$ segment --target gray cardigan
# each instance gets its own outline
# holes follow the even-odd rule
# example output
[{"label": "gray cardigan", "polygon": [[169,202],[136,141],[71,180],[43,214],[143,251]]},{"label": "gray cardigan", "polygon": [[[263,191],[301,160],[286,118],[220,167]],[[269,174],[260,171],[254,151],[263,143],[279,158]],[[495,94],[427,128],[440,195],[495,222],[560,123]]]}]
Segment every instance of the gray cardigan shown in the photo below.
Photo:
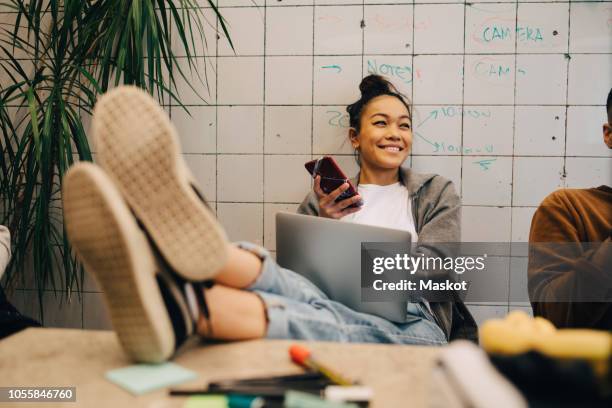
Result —
[{"label": "gray cardigan", "polygon": [[[427,243],[442,242],[460,242],[460,226],[461,204],[452,182],[439,175],[417,173],[407,168],[400,168],[400,181],[408,190],[411,201],[415,227],[418,237],[417,251],[427,256],[453,256],[449,253],[444,253],[445,249],[426,245]],[[461,338],[477,341],[478,336],[476,323],[468,310],[461,301],[451,302],[431,302],[430,306],[438,323],[445,333],[449,340]],[[319,216],[318,199],[312,190],[298,208],[298,213]],[[358,185],[359,174],[351,180],[353,184]]]}]

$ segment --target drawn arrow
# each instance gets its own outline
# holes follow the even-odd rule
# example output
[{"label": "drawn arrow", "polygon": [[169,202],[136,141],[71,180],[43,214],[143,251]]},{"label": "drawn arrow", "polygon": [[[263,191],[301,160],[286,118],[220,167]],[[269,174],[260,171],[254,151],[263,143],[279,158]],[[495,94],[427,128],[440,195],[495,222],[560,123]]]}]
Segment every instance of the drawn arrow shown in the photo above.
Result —
[{"label": "drawn arrow", "polygon": [[481,166],[481,170],[489,170],[490,167],[496,159],[494,158],[490,159],[486,159],[478,161],[475,161],[474,164],[478,164]]},{"label": "drawn arrow", "polygon": [[439,148],[439,144],[437,142],[433,142],[428,139],[425,137],[420,133],[416,131],[414,133],[415,137],[416,136],[433,146],[437,148]]},{"label": "drawn arrow", "polygon": [[322,68],[327,69],[335,69],[339,70],[336,72],[339,73],[343,70],[342,69],[339,65],[328,65],[326,66],[322,66]]},{"label": "drawn arrow", "polygon": [[415,127],[418,128],[421,126],[431,118],[435,115],[437,116],[437,110],[433,110],[435,111],[430,112],[430,114],[421,122]]}]

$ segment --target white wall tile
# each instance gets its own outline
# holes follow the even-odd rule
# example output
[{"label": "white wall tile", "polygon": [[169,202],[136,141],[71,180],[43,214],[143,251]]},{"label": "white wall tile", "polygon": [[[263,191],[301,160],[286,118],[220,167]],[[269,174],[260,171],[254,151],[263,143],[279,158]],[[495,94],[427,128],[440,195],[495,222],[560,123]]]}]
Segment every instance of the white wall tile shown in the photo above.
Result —
[{"label": "white wall tile", "polygon": [[349,123],[350,119],[345,106],[315,106],[313,112],[314,116],[313,149],[313,154],[317,155],[324,154],[353,154],[353,149],[348,138]]},{"label": "white wall tile", "polygon": [[191,171],[198,185],[200,190],[204,195],[207,200],[214,201],[216,200],[216,175],[217,171],[216,163],[216,159],[214,155],[187,154],[189,155],[183,155],[188,167]]},{"label": "white wall tile", "polygon": [[[569,65],[568,80],[568,99],[567,103],[570,105],[600,105],[604,104],[610,88],[612,88],[612,77],[609,72],[612,72],[612,59],[609,54],[593,55],[572,54]],[[587,80],[596,78],[599,80]]]},{"label": "white wall tile", "polygon": [[438,174],[453,181],[456,193],[460,196],[461,188],[461,157],[435,156],[414,156],[412,159],[412,169],[420,173],[431,173]]},{"label": "white wall tile", "polygon": [[265,110],[265,153],[279,153],[310,154],[311,150],[312,107],[308,106],[267,106]]},{"label": "white wall tile", "polygon": [[516,15],[516,4],[487,4],[471,3],[466,8],[465,53],[514,53],[515,45]]},{"label": "white wall tile", "polygon": [[510,205],[512,189],[512,159],[508,157],[495,157],[493,161],[488,169],[476,162],[489,159],[489,157],[475,156],[473,157],[463,157],[462,190],[462,203],[465,205],[492,205],[503,206]]},{"label": "white wall tile", "polygon": [[[364,4],[389,4],[389,0],[364,0]],[[414,0],[397,0],[393,1],[393,4],[410,4],[414,3]],[[425,1],[421,0],[421,2],[426,2],[426,0]],[[316,0],[317,2],[321,0]],[[355,0],[351,0],[349,1],[353,1]]]},{"label": "white wall tile", "polygon": [[569,106],[567,116],[567,142],[566,151],[569,156],[591,156],[612,157],[612,150],[608,149],[603,140],[603,124],[607,122],[606,109],[604,106]]},{"label": "white wall tile", "polygon": [[262,58],[252,57],[218,57],[218,81],[219,85],[218,94],[218,100],[220,104],[261,104],[263,101],[263,83],[264,79],[263,70],[263,62]]},{"label": "white wall tile", "polygon": [[492,207],[464,206],[462,209],[462,223],[461,240],[464,242],[509,242],[511,237],[510,228],[510,221],[511,211],[510,207]]},{"label": "white wall tile", "polygon": [[429,155],[433,154],[446,155],[456,155],[461,153],[461,115],[446,115],[442,113],[457,109],[457,107],[430,105],[415,105],[413,111],[414,111],[413,126],[413,138],[412,153],[416,155],[421,154]]},{"label": "white wall tile", "polygon": [[413,73],[412,60],[412,55],[365,55],[363,62],[364,75],[373,74],[381,75],[390,81],[396,88],[402,94],[410,100],[412,96]]},{"label": "white wall tile", "polygon": [[[217,4],[219,8],[236,7],[261,7],[265,4],[265,0],[216,0]],[[205,0],[196,0],[204,3],[208,2]],[[221,11],[222,15],[225,10]]]},{"label": "white wall tile", "polygon": [[543,199],[551,192],[563,186],[563,157],[514,157],[513,205],[522,206],[538,206]]},{"label": "white wall tile", "polygon": [[248,241],[259,245],[263,245],[263,204],[259,203],[219,203],[217,209],[218,218],[226,231],[231,241]]},{"label": "white wall tile", "polygon": [[572,53],[580,52],[587,53],[609,53],[612,49],[612,24],[610,24],[610,16],[612,12],[612,7],[609,2],[602,3],[590,2],[573,2],[571,5],[570,18],[570,31],[571,31],[569,48]]},{"label": "white wall tile", "polygon": [[296,213],[298,208],[298,204],[270,204],[266,203],[264,206],[264,245],[268,250],[276,250],[276,214],[279,212],[283,212]]},{"label": "white wall tile", "polygon": [[568,157],[566,160],[566,170],[567,172],[566,187],[571,188],[583,188],[596,187],[602,185],[612,185],[612,161],[608,158],[576,158]]},{"label": "white wall tile", "polygon": [[362,6],[320,7],[315,7],[314,42],[314,53],[318,55],[320,54],[327,55],[331,54],[336,55],[357,54],[362,52],[362,31],[360,24],[363,15]]},{"label": "white wall tile", "polygon": [[[499,104],[510,105],[514,103],[515,83],[515,63],[513,55],[465,55],[465,87],[464,102],[467,104]],[[518,71],[519,76],[524,73]]]},{"label": "white wall tile", "polygon": [[359,0],[314,0],[315,5],[342,5],[347,4],[351,5],[360,4]]},{"label": "white wall tile", "polygon": [[[176,87],[173,87],[174,92],[183,105],[201,105],[214,104],[216,100],[216,58],[212,57],[196,57],[193,61],[194,66],[190,67],[185,58],[178,58],[180,68],[187,78],[187,81],[181,76],[177,69],[173,69],[176,82]],[[171,104],[176,105],[179,104],[173,100]]]},{"label": "white wall tile", "polygon": [[414,98],[413,102],[416,104],[460,104],[462,101],[462,79],[463,57],[459,55],[441,55],[429,56],[419,55],[414,57],[413,61],[414,77]]},{"label": "white wall tile", "polygon": [[266,6],[269,7],[290,7],[298,5],[314,5],[314,0],[266,0]]},{"label": "white wall tile", "polygon": [[218,53],[221,56],[230,56],[263,55],[264,49],[264,8],[248,7],[244,8],[240,8],[227,8],[222,11],[222,15],[226,21],[226,23],[234,48],[232,49],[223,30],[219,30]]},{"label": "white wall tile", "polygon": [[461,113],[463,116],[463,153],[466,155],[481,155],[485,153],[497,155],[512,155],[513,151],[513,130],[514,116],[513,107],[509,106],[465,106]]},{"label": "white wall tile", "polygon": [[[185,33],[187,41],[191,49],[191,54],[197,56],[217,56],[217,17],[212,9],[203,9],[201,17],[202,23],[202,33],[195,25],[192,26],[193,40],[189,31],[189,26],[185,27]],[[173,26],[172,35],[172,43],[174,55],[183,57],[186,56],[186,51],[182,45],[183,43],[175,26]],[[220,32],[222,32],[220,25],[219,27]]]},{"label": "white wall tile", "polygon": [[464,47],[464,8],[463,4],[436,4],[428,5],[418,4],[414,6],[414,54],[421,54],[454,53],[463,53]]},{"label": "white wall tile", "polygon": [[359,90],[358,86],[362,78],[361,72],[362,66],[362,58],[353,56],[345,56],[331,57],[314,57],[314,104],[341,104],[345,105],[355,102],[360,96]]},{"label": "white wall tile", "polygon": [[219,106],[218,111],[219,124],[218,147],[218,153],[263,153],[263,106]]},{"label": "white wall tile", "polygon": [[310,189],[310,177],[304,166],[305,163],[310,160],[310,156],[302,155],[273,155],[265,157],[265,177],[264,198],[266,202],[301,202]]},{"label": "white wall tile", "polygon": [[[313,7],[272,7],[267,10],[266,21],[266,55],[312,55],[313,49],[313,15],[314,11]],[[275,1],[280,4],[285,3],[285,0],[281,2]]]},{"label": "white wall tile", "polygon": [[216,150],[216,134],[217,130],[216,121],[216,108],[213,106],[189,106],[189,111],[190,115],[180,107],[174,107],[172,110],[172,122],[176,128],[180,141],[183,153],[214,153]]},{"label": "white wall tile", "polygon": [[410,53],[412,49],[412,35],[413,5],[385,5],[367,6],[364,7],[364,19],[365,23],[364,34],[364,53],[369,54],[393,54]]},{"label": "white wall tile", "polygon": [[257,202],[261,202],[263,198],[263,157],[260,155],[218,155],[218,201]]},{"label": "white wall tile", "polygon": [[270,104],[274,105],[281,104],[312,104],[312,69],[313,57],[266,57],[266,104]]},{"label": "white wall tile", "polygon": [[522,53],[527,53],[531,52],[540,53],[566,53],[568,49],[569,3],[546,4],[542,3],[536,4],[524,4],[518,3],[518,23],[516,35],[517,39],[517,52]]},{"label": "white wall tile", "polygon": [[561,156],[564,154],[565,142],[565,107],[561,106],[517,106],[515,113],[515,143],[514,154],[524,156]]},{"label": "white wall tile", "polygon": [[512,242],[528,242],[531,223],[534,214],[537,208],[535,207],[513,207],[512,210]]},{"label": "white wall tile", "polygon": [[[561,105],[566,103],[567,75],[567,61],[565,55],[517,55],[517,62],[516,87],[516,104],[550,104]],[[541,80],[546,77],[546,81]]]}]

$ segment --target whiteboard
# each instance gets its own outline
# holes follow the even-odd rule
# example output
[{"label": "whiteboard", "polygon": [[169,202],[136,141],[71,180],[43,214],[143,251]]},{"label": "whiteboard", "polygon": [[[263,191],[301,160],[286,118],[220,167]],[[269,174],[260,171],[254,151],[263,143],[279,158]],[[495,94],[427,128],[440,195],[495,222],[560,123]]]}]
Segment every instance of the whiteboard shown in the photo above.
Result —
[{"label": "whiteboard", "polygon": [[[191,107],[192,118],[173,105],[169,110],[182,138],[184,154],[232,239],[249,239],[275,251],[274,216],[279,211],[294,211],[311,187],[303,162],[325,154],[333,154],[348,175],[358,171],[347,139],[348,123],[346,105],[357,100],[359,80],[370,73],[383,74],[413,101],[413,149],[406,164],[418,171],[440,174],[452,180],[463,201],[462,239],[466,241],[528,241],[531,218],[540,201],[549,193],[562,187],[583,188],[612,183],[612,152],[603,145],[601,127],[606,119],[604,103],[612,84],[612,1],[511,1],[499,0],[467,2],[456,0],[218,0],[221,12],[226,18],[238,53],[232,53],[222,32],[199,54],[211,85],[206,88],[194,81],[193,85],[205,95],[205,102],[190,93],[187,84],[179,83],[178,92]],[[478,317],[495,315],[523,305],[496,305],[481,306]],[[219,27],[211,10],[202,2],[211,27]],[[509,288],[525,282],[508,282]]]},{"label": "whiteboard", "polygon": [[[325,154],[335,155],[349,174],[357,170],[347,138],[348,120],[346,105],[357,100],[359,80],[370,73],[383,74],[413,101],[413,148],[407,164],[418,171],[438,173],[452,180],[464,206],[463,238],[490,241],[527,240],[531,213],[548,193],[563,187],[586,187],[612,183],[612,153],[603,145],[600,128],[605,119],[605,99],[612,84],[612,2],[506,1],[464,1],[304,0],[218,0],[237,48],[234,54],[220,30],[211,9],[202,1],[207,21],[208,46],[196,53],[209,81],[209,88],[191,81],[206,101],[201,100],[180,80],[176,91],[190,105],[191,117],[176,107],[169,108],[181,136],[185,155],[214,203],[263,204],[262,219],[244,221],[256,225],[248,236],[260,236],[259,242],[270,243],[270,209],[297,205],[310,188],[303,161]],[[485,220],[489,216],[504,228],[487,228]]]}]

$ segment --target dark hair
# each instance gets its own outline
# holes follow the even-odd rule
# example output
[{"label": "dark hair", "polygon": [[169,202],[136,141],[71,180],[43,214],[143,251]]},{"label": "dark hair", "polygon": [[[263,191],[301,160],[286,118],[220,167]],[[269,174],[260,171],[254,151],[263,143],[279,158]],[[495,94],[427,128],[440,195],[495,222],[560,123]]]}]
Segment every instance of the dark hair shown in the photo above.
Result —
[{"label": "dark hair", "polygon": [[[360,132],[360,124],[361,114],[368,103],[374,98],[383,95],[389,95],[398,98],[404,105],[407,108],[409,117],[412,121],[412,111],[407,97],[399,92],[390,82],[379,75],[372,74],[363,78],[359,86],[361,93],[361,98],[352,104],[348,105],[346,109],[349,115],[349,125],[356,130],[357,134]],[[359,153],[356,149],[354,152],[356,163],[361,166]]]},{"label": "dark hair", "polygon": [[611,124],[612,124],[612,88],[611,88],[607,98],[606,108],[608,119],[608,123]]},{"label": "dark hair", "polygon": [[349,126],[354,128],[358,134],[360,130],[360,120],[361,114],[366,105],[374,98],[383,95],[388,95],[396,97],[406,106],[409,115],[412,120],[412,114],[408,98],[399,92],[389,81],[378,75],[371,74],[363,78],[359,86],[361,93],[360,99],[352,104],[348,105],[346,109],[349,115]]}]

